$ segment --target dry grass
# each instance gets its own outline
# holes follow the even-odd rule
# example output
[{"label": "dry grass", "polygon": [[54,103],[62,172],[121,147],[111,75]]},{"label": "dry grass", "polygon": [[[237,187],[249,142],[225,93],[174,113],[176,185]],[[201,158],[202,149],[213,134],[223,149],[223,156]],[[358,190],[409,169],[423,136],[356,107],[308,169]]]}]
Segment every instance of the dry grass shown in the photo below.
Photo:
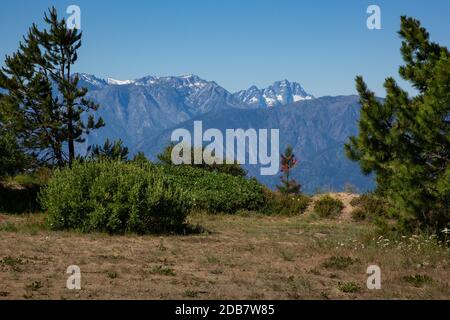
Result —
[{"label": "dry grass", "polygon": [[[244,216],[194,214],[190,218],[191,223],[200,225],[209,231],[198,235],[178,236],[112,236],[101,234],[80,234],[72,232],[55,232],[46,230],[42,215],[0,215],[0,299],[211,299],[449,299],[450,252],[437,245],[435,239],[413,238],[394,241],[376,237],[371,226],[338,220],[318,220],[310,215],[294,217],[272,217],[248,214]],[[366,268],[371,264],[377,264],[382,270],[382,290],[366,290]],[[68,265],[79,265],[82,273],[82,290],[68,290],[66,286]],[[416,279],[428,279],[421,282]]]}]

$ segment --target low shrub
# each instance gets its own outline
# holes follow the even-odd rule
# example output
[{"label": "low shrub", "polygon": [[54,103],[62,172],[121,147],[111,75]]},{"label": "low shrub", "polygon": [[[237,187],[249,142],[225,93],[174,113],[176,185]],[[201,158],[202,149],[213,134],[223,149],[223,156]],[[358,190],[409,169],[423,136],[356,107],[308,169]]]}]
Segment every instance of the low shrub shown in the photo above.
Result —
[{"label": "low shrub", "polygon": [[365,210],[361,208],[357,208],[353,210],[351,214],[353,219],[353,220],[358,221],[362,221],[366,219],[367,218],[367,214],[366,210]]},{"label": "low shrub", "polygon": [[320,217],[325,218],[329,218],[334,217],[340,215],[341,212],[344,207],[344,204],[339,200],[326,195],[317,200],[314,205],[314,210]]},{"label": "low shrub", "polygon": [[212,213],[234,213],[241,209],[246,210],[258,210],[264,206],[265,200],[263,192],[263,186],[255,179],[250,179],[240,176],[234,176],[229,174],[217,172],[212,172],[191,166],[179,165],[155,165],[162,170],[167,179],[184,190],[194,210],[202,211],[203,210]]},{"label": "low shrub", "polygon": [[[205,157],[202,158],[202,163],[196,164],[189,164],[175,165],[178,166],[186,166],[193,167],[197,169],[201,169],[209,171],[229,174],[235,176],[244,177],[247,175],[247,171],[243,167],[237,163],[230,163],[227,161],[223,161],[219,164],[214,162],[210,164],[205,161]],[[170,143],[163,151],[163,152],[157,155],[157,157],[161,164],[168,165],[172,166],[172,151],[175,145],[174,143]],[[194,159],[194,153],[197,151],[204,153],[205,148],[203,147],[200,148],[191,148],[191,159]]]},{"label": "low shrub", "polygon": [[12,178],[10,178],[13,183],[16,183],[20,185],[28,186],[33,185],[42,186],[46,184],[49,180],[50,179],[52,174],[52,170],[50,168],[44,167],[40,167],[31,172],[27,173],[23,173],[16,176]]},{"label": "low shrub", "polygon": [[51,169],[43,167],[30,172],[17,175],[13,177],[8,177],[3,180],[5,181],[0,181],[0,212],[13,213],[26,213],[39,211],[42,210],[38,201],[38,196],[40,188],[47,183],[51,175]]},{"label": "low shrub", "polygon": [[274,192],[266,189],[264,192],[265,199],[265,203],[264,207],[261,211],[262,213],[270,215],[296,215],[301,214],[305,211],[309,204],[311,200],[308,196],[302,195],[286,195],[278,192]]},{"label": "low shrub", "polygon": [[174,276],[176,275],[175,271],[171,268],[163,266],[156,266],[152,269],[151,269],[150,273],[155,274],[163,275],[168,276]]},{"label": "low shrub", "polygon": [[22,185],[5,183],[0,183],[0,212],[15,213],[35,212],[41,209],[37,199],[40,187],[39,185],[31,184],[26,185]]},{"label": "low shrub", "polygon": [[346,293],[353,293],[357,292],[361,290],[361,287],[355,282],[345,282],[343,283],[339,282],[338,285],[338,289],[343,292]]},{"label": "low shrub", "polygon": [[71,168],[56,170],[48,183],[41,191],[40,200],[47,213],[47,221],[51,229],[74,229],[84,232],[96,231],[114,233],[134,232],[140,234],[158,232],[166,232],[175,230],[182,226],[190,207],[184,192],[169,179],[164,176],[163,172],[153,165],[139,165],[114,161],[99,161],[95,162],[74,163]]},{"label": "low shrub", "polygon": [[352,213],[353,220],[359,221],[367,219],[372,221],[382,217],[388,217],[388,212],[389,206],[387,201],[376,195],[372,193],[367,193],[355,198],[351,200],[350,204],[355,207],[356,207]]},{"label": "low shrub", "polygon": [[426,275],[417,274],[415,275],[411,275],[405,276],[404,275],[403,280],[411,284],[416,287],[421,287],[432,282],[432,278]]},{"label": "low shrub", "polygon": [[351,265],[359,261],[351,257],[339,256],[332,256],[322,263],[322,267],[329,269],[336,269],[341,270],[345,269]]}]

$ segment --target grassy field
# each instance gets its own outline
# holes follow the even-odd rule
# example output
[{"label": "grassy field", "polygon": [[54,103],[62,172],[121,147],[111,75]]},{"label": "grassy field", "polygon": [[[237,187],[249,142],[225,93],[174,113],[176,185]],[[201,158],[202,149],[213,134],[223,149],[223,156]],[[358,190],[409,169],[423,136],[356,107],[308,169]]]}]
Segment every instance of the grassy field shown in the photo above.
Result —
[{"label": "grassy field", "polygon": [[[23,215],[0,215],[0,299],[222,299],[450,299],[450,251],[437,245],[434,239],[419,237],[403,238],[396,241],[376,236],[372,226],[343,219],[330,220],[318,219],[311,213],[295,217],[270,217],[250,213],[238,215],[217,215],[195,214],[188,219],[191,224],[201,226],[202,233],[187,235],[145,236],[130,235],[112,236],[101,234],[80,234],[73,232],[55,232],[46,229],[43,214]],[[368,290],[366,286],[366,268],[374,263],[381,268],[382,286],[380,290]],[[67,290],[66,285],[68,265],[78,265],[81,269],[81,290]]]}]

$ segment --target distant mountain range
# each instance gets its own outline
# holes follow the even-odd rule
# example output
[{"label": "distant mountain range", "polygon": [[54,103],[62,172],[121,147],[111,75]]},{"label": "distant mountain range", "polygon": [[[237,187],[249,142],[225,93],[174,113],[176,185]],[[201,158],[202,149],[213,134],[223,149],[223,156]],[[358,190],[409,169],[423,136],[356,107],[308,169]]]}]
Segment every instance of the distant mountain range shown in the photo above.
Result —
[{"label": "distant mountain range", "polygon": [[312,95],[308,94],[298,83],[291,83],[286,80],[277,82],[265,89],[259,89],[254,86],[248,89],[232,94],[213,81],[207,81],[195,75],[160,77],[148,76],[134,80],[101,79],[92,75],[80,74],[80,85],[89,88],[89,97],[98,102],[102,107],[99,112],[107,124],[105,128],[90,137],[89,143],[101,141],[105,137],[121,138],[128,145],[133,146],[143,139],[153,135],[161,130],[173,127],[178,124],[203,114],[231,109],[252,109],[272,107],[276,107],[298,101],[312,99]]},{"label": "distant mountain range", "polygon": [[[253,86],[246,90],[231,93],[213,81],[207,81],[195,75],[160,77],[147,76],[139,79],[129,80],[102,79],[92,75],[80,74],[80,85],[89,88],[88,96],[101,105],[98,113],[106,121],[106,127],[93,132],[79,149],[82,154],[89,144],[101,144],[106,138],[123,140],[133,154],[141,150],[151,159],[155,159],[157,154],[169,143],[171,132],[176,128],[192,129],[193,120],[202,120],[204,128],[232,129],[265,128],[278,128],[280,132],[280,148],[284,149],[287,144],[292,145],[300,163],[294,171],[294,175],[303,186],[303,191],[313,192],[316,188],[342,190],[346,182],[350,183],[362,191],[373,188],[373,179],[362,175],[357,164],[351,162],[344,156],[343,145],[349,136],[357,133],[357,122],[359,118],[359,109],[358,96],[323,97],[317,98],[305,91],[300,84],[284,80],[262,89]],[[255,176],[270,187],[274,187],[279,181],[279,176],[259,176],[259,167],[246,165],[250,176]]]}]

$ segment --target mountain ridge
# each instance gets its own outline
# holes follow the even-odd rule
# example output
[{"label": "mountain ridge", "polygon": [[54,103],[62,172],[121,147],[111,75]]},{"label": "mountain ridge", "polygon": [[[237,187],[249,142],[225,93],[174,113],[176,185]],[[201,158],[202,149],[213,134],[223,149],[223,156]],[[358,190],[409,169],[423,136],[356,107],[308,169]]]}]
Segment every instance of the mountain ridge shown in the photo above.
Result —
[{"label": "mountain ridge", "polygon": [[[88,137],[86,144],[101,143],[103,138],[107,136],[114,139],[120,138],[128,145],[133,145],[144,137],[143,132],[151,135],[199,115],[231,108],[244,109],[260,108],[264,106],[248,103],[242,98],[244,90],[233,94],[213,81],[205,80],[193,74],[178,76],[170,76],[156,77],[151,75],[131,80],[103,79],[94,75],[79,73],[79,86],[89,88],[87,96],[101,105],[98,114],[104,118],[107,126]],[[299,83],[284,81],[276,82],[264,90],[281,98],[277,100],[276,107],[293,101],[300,95],[304,95],[305,99],[313,96],[306,93]],[[114,127],[107,125],[113,123]]]},{"label": "mountain ridge", "polygon": [[297,82],[291,82],[286,79],[274,82],[270,85],[264,88],[259,88],[254,84],[247,89],[241,90],[233,93],[227,90],[213,81],[206,80],[194,74],[190,74],[178,76],[152,76],[150,75],[135,79],[121,80],[110,78],[103,79],[91,74],[79,73],[80,79],[91,86],[91,89],[95,90],[110,85],[124,86],[129,85],[147,86],[156,85],[171,85],[175,88],[193,88],[202,89],[209,85],[214,87],[223,89],[228,94],[232,95],[235,99],[249,107],[257,108],[264,107],[270,107],[279,106],[302,100],[314,99],[314,96],[306,92],[304,88]]}]

